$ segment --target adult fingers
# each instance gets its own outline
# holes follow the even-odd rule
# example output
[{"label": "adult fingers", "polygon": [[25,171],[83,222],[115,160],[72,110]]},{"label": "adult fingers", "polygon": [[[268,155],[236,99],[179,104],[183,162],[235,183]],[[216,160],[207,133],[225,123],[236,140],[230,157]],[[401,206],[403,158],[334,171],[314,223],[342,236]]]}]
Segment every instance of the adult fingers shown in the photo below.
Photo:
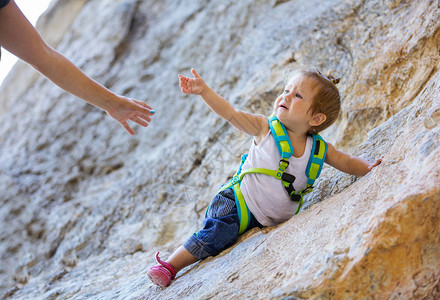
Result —
[{"label": "adult fingers", "polygon": [[127,132],[131,135],[132,135],[136,132],[128,125],[129,124],[125,121],[121,122],[120,123]]},{"label": "adult fingers", "polygon": [[144,127],[147,127],[148,126],[148,122],[143,119],[140,117],[133,117],[135,118],[131,118],[130,120]]},{"label": "adult fingers", "polygon": [[141,105],[141,106],[146,108],[150,110],[153,108],[146,103],[142,101],[133,99],[132,101],[136,103],[137,105]]},{"label": "adult fingers", "polygon": [[139,113],[138,113],[133,119],[139,118],[144,120],[148,122],[150,122],[152,120],[150,116],[145,114]]},{"label": "adult fingers", "polygon": [[144,102],[137,100],[133,100],[134,103],[138,109],[137,108],[137,113],[140,114],[151,116],[154,115],[155,111],[151,109],[153,108]]}]

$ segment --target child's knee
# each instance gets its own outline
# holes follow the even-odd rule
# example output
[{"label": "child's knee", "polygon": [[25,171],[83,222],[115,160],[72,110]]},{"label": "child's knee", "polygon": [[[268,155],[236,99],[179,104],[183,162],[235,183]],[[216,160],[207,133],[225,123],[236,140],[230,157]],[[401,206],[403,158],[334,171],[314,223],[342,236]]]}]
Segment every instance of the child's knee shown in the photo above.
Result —
[{"label": "child's knee", "polygon": [[230,214],[233,210],[235,206],[235,201],[223,196],[219,194],[217,194],[215,198],[213,200],[208,209],[206,216],[208,218],[217,218],[226,216]]}]

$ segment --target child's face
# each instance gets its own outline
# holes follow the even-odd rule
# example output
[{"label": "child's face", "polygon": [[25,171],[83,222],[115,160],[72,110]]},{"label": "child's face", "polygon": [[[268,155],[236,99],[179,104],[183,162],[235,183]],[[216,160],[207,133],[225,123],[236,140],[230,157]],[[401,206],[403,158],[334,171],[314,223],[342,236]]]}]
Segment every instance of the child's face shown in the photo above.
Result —
[{"label": "child's face", "polygon": [[291,131],[306,132],[310,129],[311,125],[310,123],[312,116],[309,110],[313,103],[316,92],[314,87],[315,87],[313,80],[301,74],[296,74],[287,84],[284,91],[276,100],[274,106],[275,113],[278,119]]}]

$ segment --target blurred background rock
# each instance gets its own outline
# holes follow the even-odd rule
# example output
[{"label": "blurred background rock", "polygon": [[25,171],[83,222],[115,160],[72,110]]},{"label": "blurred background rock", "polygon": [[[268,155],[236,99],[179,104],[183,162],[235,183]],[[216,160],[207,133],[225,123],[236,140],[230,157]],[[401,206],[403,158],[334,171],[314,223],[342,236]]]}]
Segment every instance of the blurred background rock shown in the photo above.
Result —
[{"label": "blurred background rock", "polygon": [[[62,91],[22,62],[17,64],[0,88],[0,296],[5,298],[194,299],[312,299],[371,298],[384,299],[438,299],[440,295],[440,195],[440,79],[439,66],[440,10],[438,1],[345,0],[331,1],[219,1],[55,0],[37,25],[42,36],[89,75],[117,93],[146,101],[157,111],[151,125],[131,136],[101,111]],[[341,79],[342,111],[338,122],[321,135],[341,149],[372,160],[384,155],[383,164],[361,180],[326,167],[299,215],[278,227],[252,231],[244,235],[241,242],[216,257],[187,268],[165,291],[153,286],[145,274],[159,249],[164,257],[201,225],[206,207],[220,185],[234,173],[241,154],[247,151],[251,138],[234,130],[210,111],[199,98],[181,94],[177,74],[188,75],[193,66],[214,89],[239,108],[268,115],[276,96],[282,92],[287,73],[298,63],[310,63],[322,70],[335,70]]]}]

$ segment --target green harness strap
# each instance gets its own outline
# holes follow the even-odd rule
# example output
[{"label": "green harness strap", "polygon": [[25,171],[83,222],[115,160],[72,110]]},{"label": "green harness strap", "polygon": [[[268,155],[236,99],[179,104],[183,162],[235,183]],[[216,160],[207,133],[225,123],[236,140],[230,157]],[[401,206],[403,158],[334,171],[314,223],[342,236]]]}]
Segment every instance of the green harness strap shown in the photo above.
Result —
[{"label": "green harness strap", "polygon": [[306,189],[297,193],[293,187],[295,176],[284,172],[289,164],[288,160],[293,154],[293,148],[284,125],[272,114],[269,118],[269,126],[276,143],[281,159],[279,165],[278,170],[273,170],[262,168],[252,168],[242,172],[242,167],[248,155],[244,154],[241,158],[241,163],[237,171],[233,177],[228,183],[221,187],[220,191],[232,188],[234,192],[238,214],[240,221],[239,234],[244,233],[248,227],[250,222],[250,213],[240,188],[240,185],[244,175],[249,174],[264,174],[280,180],[283,184],[292,201],[299,202],[295,215],[298,213],[303,203],[303,196],[312,191],[315,179],[319,176],[323,166],[327,149],[325,141],[318,135],[313,135],[313,144],[310,156],[306,170],[306,175],[308,179]]}]

